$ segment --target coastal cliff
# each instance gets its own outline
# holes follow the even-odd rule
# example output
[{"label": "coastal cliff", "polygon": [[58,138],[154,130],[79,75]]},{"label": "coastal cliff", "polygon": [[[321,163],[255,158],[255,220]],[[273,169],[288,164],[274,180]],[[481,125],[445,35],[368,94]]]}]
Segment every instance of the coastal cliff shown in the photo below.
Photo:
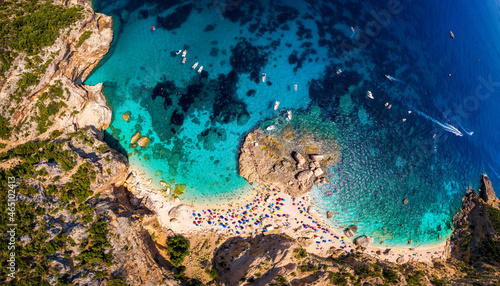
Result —
[{"label": "coastal cliff", "polygon": [[[2,234],[0,248],[2,276],[0,283],[33,285],[178,285],[159,254],[147,228],[158,218],[122,186],[129,174],[127,157],[109,148],[103,141],[103,131],[111,123],[111,110],[102,91],[102,84],[87,86],[82,83],[108,51],[113,37],[111,17],[93,12],[90,1],[78,0],[63,1],[2,1],[0,9],[8,37],[4,43],[0,73],[0,184],[6,191],[8,178],[16,178],[11,185],[16,191],[16,260],[14,274],[7,269],[6,226],[1,226]],[[26,29],[13,30],[11,23],[15,20],[25,23]],[[2,221],[8,221],[7,214],[2,212]],[[7,209],[7,201],[2,199],[2,206]]]},{"label": "coastal cliff", "polygon": [[[0,89],[1,115],[6,119],[6,123],[12,127],[9,133],[2,137],[0,143],[10,145],[13,141],[17,144],[38,138],[47,138],[52,130],[66,130],[71,133],[77,128],[93,126],[100,130],[106,129],[111,121],[111,111],[102,90],[102,84],[91,86],[81,85],[92,70],[107,53],[113,38],[112,21],[111,17],[94,12],[89,1],[77,0],[54,2],[75,12],[75,22],[67,21],[70,25],[62,28],[51,46],[41,46],[36,54],[22,50],[16,52],[17,56],[12,59],[11,66],[0,78]],[[46,9],[50,6],[39,6]]]},{"label": "coastal cliff", "polygon": [[[454,218],[454,230],[450,244],[450,257],[426,263],[412,261],[388,262],[357,250],[350,252],[332,248],[324,258],[305,251],[314,243],[313,239],[275,234],[243,237],[212,232],[183,232],[179,220],[186,208],[177,201],[167,201],[162,193],[153,191],[128,169],[127,157],[109,148],[102,140],[104,131],[112,120],[101,85],[87,86],[81,84],[108,51],[112,38],[111,17],[94,13],[86,0],[56,2],[63,7],[80,6],[83,16],[69,27],[62,28],[54,44],[44,47],[37,56],[21,51],[0,79],[0,96],[3,118],[8,118],[8,131],[0,140],[0,181],[6,189],[7,177],[16,177],[18,225],[18,257],[24,261],[18,265],[17,280],[36,285],[57,284],[88,285],[374,285],[495,285],[500,264],[499,229],[500,225],[499,202],[488,178],[483,176],[479,194],[472,190],[464,197],[462,211]],[[300,134],[294,126],[284,124],[274,133],[266,133],[262,127],[248,134],[243,144],[240,159],[240,172],[247,180],[297,196],[307,193],[313,184],[327,182],[326,169],[336,164],[339,158],[338,148],[333,144],[331,149],[316,144],[310,134]],[[189,242],[179,258],[170,240],[181,236]],[[6,245],[1,243],[2,283],[16,282],[5,277]],[[36,80],[28,81],[26,74],[34,72],[40,74]],[[3,225],[2,242],[6,241],[6,229]],[[2,208],[7,209],[6,201],[2,200]],[[1,221],[8,221],[4,213]],[[170,229],[177,225],[177,233]]]}]

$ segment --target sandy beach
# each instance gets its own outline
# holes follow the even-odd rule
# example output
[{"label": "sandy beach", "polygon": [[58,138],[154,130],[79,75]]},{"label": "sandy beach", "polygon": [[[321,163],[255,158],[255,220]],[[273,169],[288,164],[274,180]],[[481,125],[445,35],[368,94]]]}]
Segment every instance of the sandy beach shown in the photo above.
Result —
[{"label": "sandy beach", "polygon": [[[308,238],[310,245],[305,248],[308,252],[325,257],[338,250],[348,252],[354,251],[356,247],[352,241],[343,234],[336,231],[323,222],[310,207],[308,196],[296,198],[275,189],[272,190],[257,186],[248,196],[242,197],[237,201],[216,203],[211,205],[203,204],[184,204],[179,215],[175,219],[165,218],[160,218],[164,223],[170,220],[169,227],[176,233],[191,234],[213,230],[229,236],[254,236],[264,233],[280,233],[296,238]],[[410,261],[430,262],[434,259],[446,257],[446,241],[438,245],[430,247],[417,247],[393,248],[389,247],[385,248],[369,246],[364,252],[377,258],[388,261],[400,263]],[[172,201],[165,197],[165,202],[158,213],[165,216],[169,210],[182,204],[182,194],[181,201]],[[137,183],[148,188],[154,193],[160,192],[147,185],[146,174],[135,171]],[[356,233],[355,237],[364,234]]]}]

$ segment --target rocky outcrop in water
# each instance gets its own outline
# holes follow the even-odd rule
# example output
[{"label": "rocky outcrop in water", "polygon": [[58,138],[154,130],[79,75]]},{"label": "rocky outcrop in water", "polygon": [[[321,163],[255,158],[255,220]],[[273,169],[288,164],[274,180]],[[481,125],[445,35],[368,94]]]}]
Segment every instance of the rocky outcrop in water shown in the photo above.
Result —
[{"label": "rocky outcrop in water", "polygon": [[250,183],[255,182],[271,188],[276,188],[286,192],[293,196],[299,196],[309,192],[314,183],[324,183],[328,181],[325,170],[335,164],[338,157],[338,153],[333,152],[326,154],[315,154],[300,153],[305,151],[304,146],[293,144],[284,144],[277,138],[264,132],[263,130],[257,129],[246,137],[245,141],[241,148],[241,153],[239,159],[239,163],[240,175],[246,178]]}]

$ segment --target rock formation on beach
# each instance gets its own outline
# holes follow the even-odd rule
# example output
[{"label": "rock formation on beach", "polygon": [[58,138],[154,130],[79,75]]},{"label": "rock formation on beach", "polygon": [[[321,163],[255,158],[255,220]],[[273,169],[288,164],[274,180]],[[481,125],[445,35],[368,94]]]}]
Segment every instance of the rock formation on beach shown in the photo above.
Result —
[{"label": "rock formation on beach", "polygon": [[309,146],[305,146],[294,142],[282,142],[279,137],[265,133],[264,131],[257,129],[247,135],[241,149],[239,160],[240,175],[246,178],[250,183],[255,182],[270,188],[275,188],[284,191],[293,196],[298,197],[310,191],[313,184],[322,184],[328,182],[328,178],[325,170],[338,162],[339,154],[337,150],[330,151],[330,150],[317,149],[309,153],[307,151]]}]

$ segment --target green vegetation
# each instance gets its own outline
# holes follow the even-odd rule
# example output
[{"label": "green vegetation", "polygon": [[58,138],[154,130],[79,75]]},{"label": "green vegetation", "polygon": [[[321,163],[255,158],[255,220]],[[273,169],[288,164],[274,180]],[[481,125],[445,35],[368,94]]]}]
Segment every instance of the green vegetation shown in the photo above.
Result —
[{"label": "green vegetation", "polygon": [[399,281],[399,277],[397,271],[395,271],[391,269],[386,269],[384,268],[382,272],[383,277],[389,282],[392,283],[398,283]]},{"label": "green vegetation", "polygon": [[489,205],[487,205],[487,209],[488,215],[493,226],[498,235],[499,233],[500,235],[500,210]]},{"label": "green vegetation", "polygon": [[343,276],[345,275],[344,273],[334,272],[330,272],[328,276],[328,279],[329,277],[331,283],[335,285],[342,286],[348,285],[348,280]]},{"label": "green vegetation", "polygon": [[[92,166],[86,163],[79,165],[77,170],[71,177],[69,182],[65,184],[58,183],[59,178],[53,178],[52,183],[44,187],[32,182],[31,178],[42,182],[49,173],[43,168],[35,167],[40,161],[55,162],[64,170],[68,171],[72,170],[77,166],[73,152],[65,150],[68,139],[61,138],[56,141],[34,141],[25,143],[0,154],[0,161],[12,160],[14,164],[10,169],[0,169],[0,188],[7,190],[8,177],[16,177],[17,184],[16,191],[20,194],[27,196],[35,196],[42,192],[49,196],[54,197],[60,202],[54,205],[36,200],[30,203],[18,198],[15,211],[16,237],[30,236],[30,240],[26,245],[16,244],[17,281],[11,281],[17,285],[49,285],[47,281],[50,275],[58,275],[58,270],[51,262],[51,257],[62,256],[75,266],[72,271],[76,273],[84,269],[94,271],[97,278],[105,280],[110,275],[104,269],[113,263],[112,255],[106,250],[111,247],[107,238],[109,234],[104,218],[97,218],[93,207],[85,203],[86,199],[91,195],[90,184],[95,178],[95,171]],[[49,235],[48,230],[54,231],[54,223],[66,223],[59,218],[51,217],[64,208],[68,209],[72,215],[76,216],[72,223],[79,223],[90,226],[87,232],[89,237],[80,245],[82,252],[76,257],[68,247],[76,245],[74,240],[65,233],[60,231],[55,236]],[[6,224],[0,224],[0,285],[7,282],[7,259],[9,254]],[[0,212],[0,221],[9,221],[9,216],[7,212]],[[126,285],[117,277],[110,280],[113,285]],[[59,277],[59,285],[71,285],[65,277]],[[6,211],[8,201],[0,199],[0,207]],[[84,136],[85,130],[71,136]]]},{"label": "green vegetation", "polygon": [[111,247],[107,238],[108,232],[109,232],[106,223],[103,219],[98,219],[91,227],[88,231],[89,235],[88,239],[80,245],[80,248],[85,250],[80,255],[76,258],[83,263],[79,266],[87,269],[90,268],[96,269],[102,264],[106,266],[111,266],[113,262],[111,253],[106,253],[105,249]]},{"label": "green vegetation", "polygon": [[175,236],[177,237],[172,237],[168,238],[167,243],[168,249],[168,253],[170,261],[174,266],[178,266],[181,265],[187,255],[189,255],[189,249],[190,245],[188,240],[185,238],[181,236]]},{"label": "green vegetation", "polygon": [[381,277],[380,268],[377,264],[377,271],[368,265],[362,265],[362,266],[358,268],[355,270],[355,274],[359,276],[360,278],[375,277]]},{"label": "green vegetation", "polygon": [[417,273],[411,276],[408,276],[406,279],[407,285],[411,286],[414,285],[422,285],[421,282],[421,277],[426,275],[425,274],[423,271],[417,271]]},{"label": "green vegetation", "polygon": [[[45,133],[49,127],[53,124],[49,119],[51,116],[55,115],[59,112],[61,108],[66,107],[64,101],[60,100],[63,96],[62,83],[57,81],[57,84],[50,86],[48,92],[44,92],[40,97],[37,102],[36,106],[38,109],[38,116],[33,116],[32,120],[37,123],[37,129],[40,135],[41,134]],[[44,104],[48,100],[48,105]]]},{"label": "green vegetation", "polygon": [[447,285],[446,281],[443,280],[438,278],[437,276],[433,274],[432,276],[433,278],[431,281],[432,284],[438,286],[442,286]]},{"label": "green vegetation", "polygon": [[270,283],[269,286],[284,286],[289,285],[287,280],[281,275],[280,275],[276,277],[273,282]]},{"label": "green vegetation", "polygon": [[86,31],[81,35],[77,44],[76,47],[79,47],[92,35],[92,31],[88,30]]},{"label": "green vegetation", "polygon": [[[69,8],[58,5],[53,5],[51,0],[42,1],[32,0],[19,1],[17,0],[5,0],[0,3],[0,38],[4,40],[0,44],[0,76],[3,76],[6,71],[12,66],[12,63],[17,56],[19,52],[26,52],[28,56],[36,55],[41,52],[42,48],[53,45],[60,33],[60,30],[69,26],[82,17],[81,11],[81,7],[73,7]],[[32,83],[36,81],[34,77],[30,77],[24,84]]]},{"label": "green vegetation", "polygon": [[219,275],[216,269],[209,269],[211,270],[206,270],[206,271],[209,275],[209,277],[213,280],[217,279],[219,276]]},{"label": "green vegetation", "polygon": [[12,129],[10,126],[9,120],[4,117],[1,114],[0,117],[0,138],[3,139],[9,139]]},{"label": "green vegetation", "polygon": [[500,249],[499,242],[493,240],[492,238],[488,238],[487,240],[482,242],[478,250],[478,255],[483,257],[487,261],[491,261],[500,262]]}]

